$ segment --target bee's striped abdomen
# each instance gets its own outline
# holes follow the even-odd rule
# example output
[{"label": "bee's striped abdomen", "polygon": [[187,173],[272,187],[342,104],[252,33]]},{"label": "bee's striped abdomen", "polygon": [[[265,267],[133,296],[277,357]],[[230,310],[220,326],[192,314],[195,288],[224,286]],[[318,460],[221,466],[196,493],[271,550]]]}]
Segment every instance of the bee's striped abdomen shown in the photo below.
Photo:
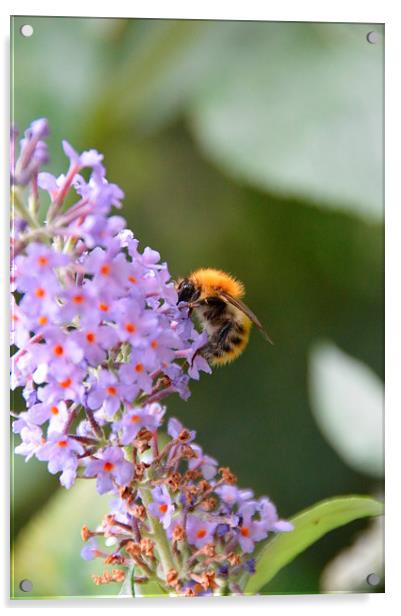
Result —
[{"label": "bee's striped abdomen", "polygon": [[226,321],[211,337],[208,343],[204,349],[203,353],[207,360],[213,365],[223,365],[232,361],[240,355],[246,346],[249,340],[249,334],[251,323],[239,323],[235,321]]}]

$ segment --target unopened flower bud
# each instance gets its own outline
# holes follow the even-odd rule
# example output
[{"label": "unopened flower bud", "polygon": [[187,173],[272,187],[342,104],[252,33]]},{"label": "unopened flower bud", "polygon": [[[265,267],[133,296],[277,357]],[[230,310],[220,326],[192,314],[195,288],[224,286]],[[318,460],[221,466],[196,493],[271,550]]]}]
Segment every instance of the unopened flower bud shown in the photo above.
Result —
[{"label": "unopened flower bud", "polygon": [[229,467],[220,467],[219,470],[220,473],[224,482],[230,485],[232,485],[236,483],[237,482],[237,478],[231,471]]},{"label": "unopened flower bud", "polygon": [[142,554],[151,558],[155,557],[154,556],[154,543],[151,539],[147,538],[142,538],[140,542],[140,547]]},{"label": "unopened flower bud", "polygon": [[216,553],[215,546],[213,543],[207,543],[201,548],[200,552],[206,556],[212,558],[214,557]]},{"label": "unopened flower bud", "polygon": [[199,481],[198,486],[200,494],[201,493],[205,492],[211,488],[209,487],[211,487],[209,482],[203,479],[204,480]]},{"label": "unopened flower bud", "polygon": [[202,475],[200,471],[195,469],[192,470],[188,469],[184,474],[183,479],[185,483],[192,481],[195,481],[201,477],[202,477]]},{"label": "unopened flower bud", "polygon": [[176,492],[179,488],[181,484],[182,478],[181,474],[178,472],[173,472],[175,473],[170,473],[165,482],[172,490],[174,492]]},{"label": "unopened flower bud", "polygon": [[240,564],[240,560],[241,560],[239,555],[233,552],[231,552],[227,555],[227,559],[229,563],[233,566],[236,566]]},{"label": "unopened flower bud", "polygon": [[87,526],[83,526],[81,530],[81,535],[82,541],[86,542],[89,538],[93,536],[93,534],[89,529]]},{"label": "unopened flower bud", "polygon": [[96,586],[97,585],[103,585],[109,583],[113,581],[113,578],[109,571],[105,571],[102,575],[98,576],[96,575],[92,575],[92,579]]},{"label": "unopened flower bud", "polygon": [[178,581],[178,572],[174,569],[170,569],[167,573],[166,577],[166,581],[168,585],[174,587],[177,585]]},{"label": "unopened flower bud", "polygon": [[180,452],[180,456],[183,458],[191,459],[192,458],[196,458],[197,456],[195,452],[190,445],[183,445]]},{"label": "unopened flower bud", "polygon": [[141,547],[139,543],[136,543],[132,541],[129,541],[125,546],[125,550],[129,556],[133,557],[137,557],[141,555]]},{"label": "unopened flower bud", "polygon": [[204,510],[209,511],[211,511],[216,508],[217,502],[216,498],[211,496],[211,497],[206,498],[202,501],[201,506]]},{"label": "unopened flower bud", "polygon": [[104,559],[105,564],[120,564],[120,565],[125,563],[125,558],[122,556],[118,554],[110,554]]},{"label": "unopened flower bud", "polygon": [[123,582],[125,578],[125,571],[121,569],[113,569],[112,571],[111,578],[112,576],[112,581],[119,583]]},{"label": "unopened flower bud", "polygon": [[139,463],[135,465],[135,479],[139,481],[141,481],[142,480],[146,469],[146,465],[143,463]]},{"label": "unopened flower bud", "polygon": [[185,535],[184,527],[182,525],[178,524],[174,527],[174,529],[172,535],[174,541],[181,541],[184,539]]},{"label": "unopened flower bud", "polygon": [[130,511],[135,518],[139,520],[144,521],[146,516],[146,511],[144,506],[143,505],[135,504],[130,509]]}]

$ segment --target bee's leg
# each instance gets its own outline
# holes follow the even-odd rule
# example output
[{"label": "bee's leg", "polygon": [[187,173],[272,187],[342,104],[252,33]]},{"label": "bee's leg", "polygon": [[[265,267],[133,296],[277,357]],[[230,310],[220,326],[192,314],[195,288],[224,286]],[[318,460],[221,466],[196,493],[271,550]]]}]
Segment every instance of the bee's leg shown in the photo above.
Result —
[{"label": "bee's leg", "polygon": [[196,357],[196,356],[200,355],[206,359],[207,361],[208,359],[208,355],[210,356],[207,351],[208,348],[210,344],[208,341],[204,346],[198,348],[195,352],[191,360],[191,368],[193,367],[194,361]]},{"label": "bee's leg", "polygon": [[218,343],[222,346],[224,345],[230,332],[232,331],[233,327],[233,326],[232,322],[228,321],[221,327],[221,328],[218,333]]},{"label": "bee's leg", "polygon": [[217,342],[212,337],[205,344],[197,349],[194,354],[191,360],[191,366],[192,368],[196,356],[200,355],[208,361],[214,357],[216,353],[217,349]]},{"label": "bee's leg", "polygon": [[201,354],[202,347],[201,347],[197,349],[193,355],[191,361],[190,366],[192,369],[196,356],[200,354]]},{"label": "bee's leg", "polygon": [[210,363],[210,360],[220,357],[230,350],[231,346],[229,340],[234,328],[235,327],[231,321],[225,321],[220,328],[209,340],[205,346],[201,348],[203,357]]},{"label": "bee's leg", "polygon": [[222,326],[208,341],[204,346],[199,349],[196,353],[201,352],[202,356],[209,362],[215,358],[222,356],[225,352],[229,351],[231,347],[228,343],[228,339],[230,334],[233,330],[233,325],[230,321],[226,321]]},{"label": "bee's leg", "polygon": [[188,303],[188,307],[191,309],[206,305],[209,303],[207,298],[205,298],[205,299],[193,301]]}]

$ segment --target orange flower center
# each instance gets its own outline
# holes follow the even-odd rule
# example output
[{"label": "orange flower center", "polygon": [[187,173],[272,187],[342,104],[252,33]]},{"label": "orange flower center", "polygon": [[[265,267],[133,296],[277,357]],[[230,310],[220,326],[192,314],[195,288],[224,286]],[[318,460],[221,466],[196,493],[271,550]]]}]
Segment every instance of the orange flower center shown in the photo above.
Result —
[{"label": "orange flower center", "polygon": [[106,312],[110,309],[109,308],[108,304],[104,303],[100,303],[99,305],[99,309],[104,312]]},{"label": "orange flower center", "polygon": [[40,287],[35,290],[35,294],[37,298],[42,299],[46,294],[45,290],[42,288]]},{"label": "orange flower center", "polygon": [[96,337],[94,333],[92,332],[87,332],[86,337],[87,342],[90,343],[96,342],[95,341]]},{"label": "orange flower center", "polygon": [[135,325],[131,322],[127,322],[125,325],[125,328],[127,332],[131,333],[135,333],[136,329],[137,329]]},{"label": "orange flower center", "polygon": [[244,537],[249,537],[250,533],[249,528],[247,527],[242,527],[240,530],[241,535]]},{"label": "orange flower center", "polygon": [[114,464],[110,462],[105,462],[103,466],[103,470],[107,472],[111,472],[113,470],[114,466]]},{"label": "orange flower center", "polygon": [[61,440],[59,441],[58,441],[57,445],[61,448],[63,448],[67,446],[68,445],[68,441],[66,440]]},{"label": "orange flower center", "polygon": [[138,415],[132,415],[131,418],[131,422],[134,423],[138,423],[140,420],[140,416]]},{"label": "orange flower center", "polygon": [[48,322],[48,317],[43,315],[39,317],[38,318],[38,324],[41,325],[46,325]]},{"label": "orange flower center", "polygon": [[84,296],[82,294],[78,294],[73,296],[73,302],[78,305],[83,303],[84,301]]},{"label": "orange flower center", "polygon": [[157,340],[153,340],[151,343],[151,348],[154,349],[154,350],[158,348],[158,344]]},{"label": "orange flower center", "polygon": [[168,505],[164,503],[163,503],[159,505],[159,511],[162,513],[166,513],[167,509],[168,509]]},{"label": "orange flower center", "polygon": [[105,276],[109,275],[110,271],[110,266],[107,264],[103,264],[100,269],[100,273]]},{"label": "orange flower center", "polygon": [[72,382],[72,379],[68,377],[69,378],[64,379],[64,380],[59,382],[60,387],[64,388],[65,389],[71,386]]},{"label": "orange flower center", "polygon": [[57,406],[52,406],[51,408],[51,412],[53,415],[57,415],[59,414],[59,410]]},{"label": "orange flower center", "polygon": [[38,257],[37,262],[39,266],[43,267],[47,265],[48,265],[49,262],[47,257],[43,256],[39,256],[41,257]]},{"label": "orange flower center", "polygon": [[207,533],[206,529],[200,528],[196,533],[196,537],[200,539],[204,538],[205,537]]},{"label": "orange flower center", "polygon": [[144,368],[142,363],[138,362],[135,366],[134,368],[137,373],[141,373],[142,372]]},{"label": "orange flower center", "polygon": [[62,345],[58,344],[59,345],[55,345],[53,349],[53,353],[57,356],[62,356],[64,353],[64,349]]},{"label": "orange flower center", "polygon": [[107,387],[107,393],[112,396],[115,396],[117,394],[117,390],[114,386],[111,386]]},{"label": "orange flower center", "polygon": [[129,282],[133,283],[134,284],[138,283],[137,282],[137,278],[135,276],[131,275],[129,276],[128,277]]}]

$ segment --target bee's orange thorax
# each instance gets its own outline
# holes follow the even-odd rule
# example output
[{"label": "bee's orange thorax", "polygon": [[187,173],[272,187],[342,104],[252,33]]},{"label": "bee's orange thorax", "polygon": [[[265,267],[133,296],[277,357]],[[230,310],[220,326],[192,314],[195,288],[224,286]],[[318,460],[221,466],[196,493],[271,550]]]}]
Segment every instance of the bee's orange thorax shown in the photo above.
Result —
[{"label": "bee's orange thorax", "polygon": [[234,298],[241,298],[245,292],[243,284],[232,276],[220,270],[209,268],[203,268],[193,272],[188,278],[198,287],[202,289],[202,293],[201,297],[207,297],[217,295],[222,292],[228,293],[230,295]]}]

